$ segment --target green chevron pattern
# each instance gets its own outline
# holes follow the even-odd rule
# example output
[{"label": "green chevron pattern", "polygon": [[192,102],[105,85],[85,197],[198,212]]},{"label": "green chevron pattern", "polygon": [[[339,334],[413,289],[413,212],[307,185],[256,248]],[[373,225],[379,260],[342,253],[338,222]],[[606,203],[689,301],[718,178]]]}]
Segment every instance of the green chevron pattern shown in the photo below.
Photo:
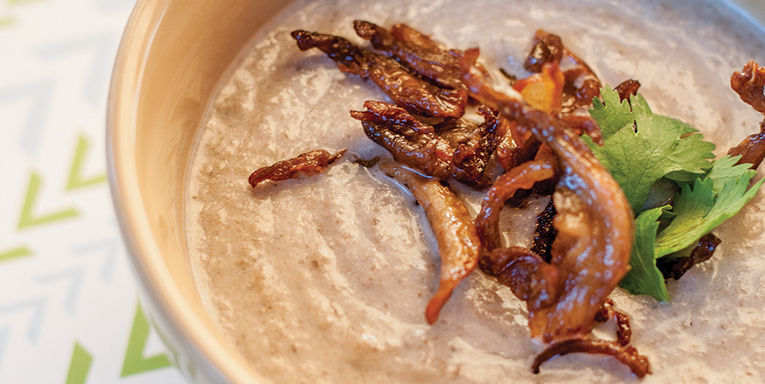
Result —
[{"label": "green chevron pattern", "polygon": [[88,151],[90,143],[84,134],[80,134],[78,140],[70,170],[67,184],[66,191],[70,191],[104,183],[107,181],[107,177],[105,173],[87,178],[82,176],[82,170]]},{"label": "green chevron pattern", "polygon": [[17,228],[20,230],[26,228],[50,223],[68,219],[75,218],[80,216],[79,212],[73,208],[68,208],[41,216],[35,216],[34,209],[38,199],[42,181],[41,177],[34,170],[30,176],[27,191],[23,205],[21,214]]},{"label": "green chevron pattern", "polygon": [[85,384],[88,376],[93,359],[91,354],[81,346],[79,342],[76,342],[74,348],[65,384]]},{"label": "green chevron pattern", "polygon": [[127,350],[120,377],[124,377],[171,366],[170,362],[164,353],[157,354],[148,357],[144,357],[144,351],[150,335],[150,326],[139,305],[137,305],[134,319]]},{"label": "green chevron pattern", "polygon": [[32,256],[33,254],[32,250],[26,246],[23,246],[15,248],[6,251],[0,252],[0,263],[16,259]]}]

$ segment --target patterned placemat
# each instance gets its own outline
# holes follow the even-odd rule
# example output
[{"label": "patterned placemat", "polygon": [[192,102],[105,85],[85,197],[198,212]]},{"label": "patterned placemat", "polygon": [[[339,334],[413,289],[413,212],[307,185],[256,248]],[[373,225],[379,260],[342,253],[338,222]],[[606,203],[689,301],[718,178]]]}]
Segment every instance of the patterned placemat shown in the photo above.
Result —
[{"label": "patterned placemat", "polygon": [[185,383],[184,379],[170,364],[163,345],[148,323],[137,302],[136,284],[120,234],[107,185],[105,151],[105,113],[110,72],[122,32],[134,3],[130,0],[0,0],[0,221],[0,383]]}]

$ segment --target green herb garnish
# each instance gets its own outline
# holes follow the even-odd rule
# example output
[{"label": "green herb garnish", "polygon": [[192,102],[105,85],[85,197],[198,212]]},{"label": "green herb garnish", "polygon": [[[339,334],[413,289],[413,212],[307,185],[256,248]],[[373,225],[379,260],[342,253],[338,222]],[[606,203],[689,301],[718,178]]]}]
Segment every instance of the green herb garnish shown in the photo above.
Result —
[{"label": "green herb garnish", "polygon": [[[698,130],[680,121],[653,113],[642,95],[631,96],[629,101],[620,101],[618,92],[607,87],[601,90],[602,99],[595,99],[590,113],[603,130],[604,145],[600,147],[585,137],[593,152],[622,187],[633,210],[637,216],[635,238],[630,261],[631,269],[620,285],[631,293],[649,295],[660,301],[668,301],[669,297],[662,274],[656,266],[656,259],[663,257],[684,257],[679,252],[693,245],[703,236],[739,211],[756,193],[763,181],[749,188],[749,182],[756,172],[746,164],[735,165],[740,157],[725,156],[712,163],[714,144],[703,140]],[[681,190],[676,194],[672,205],[640,211],[654,183],[661,178],[671,179]]]}]

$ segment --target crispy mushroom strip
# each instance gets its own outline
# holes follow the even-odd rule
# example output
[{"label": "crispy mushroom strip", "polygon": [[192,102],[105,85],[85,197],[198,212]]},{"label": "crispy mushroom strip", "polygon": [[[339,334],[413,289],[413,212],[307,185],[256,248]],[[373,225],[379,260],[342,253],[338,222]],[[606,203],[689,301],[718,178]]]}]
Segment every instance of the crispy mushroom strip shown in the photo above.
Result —
[{"label": "crispy mushroom strip", "polygon": [[299,48],[303,51],[313,48],[318,48],[334,61],[342,72],[354,74],[366,79],[370,79],[392,98],[396,104],[405,108],[412,113],[423,116],[449,118],[461,117],[464,113],[468,98],[464,90],[453,90],[441,88],[409,73],[406,68],[391,58],[361,48],[342,37],[301,30],[292,31],[292,36],[297,42]]},{"label": "crispy mushroom strip", "polygon": [[346,150],[344,149],[333,155],[324,150],[316,150],[304,153],[294,158],[277,162],[271,166],[263,167],[253,172],[248,179],[249,183],[253,188],[261,182],[266,180],[281,181],[294,178],[300,175],[313,176],[319,174],[330,165],[342,157]]},{"label": "crispy mushroom strip", "polygon": [[433,126],[421,122],[404,109],[391,104],[371,100],[364,103],[365,111],[351,111],[351,117],[361,121],[366,135],[377,144],[387,149],[398,162],[415,169],[429,176],[442,179],[452,176],[458,180],[471,185],[482,186],[488,183],[484,175],[487,163],[497,144],[496,132],[501,123],[496,117],[496,113],[485,109],[479,110],[486,120],[480,126],[467,128],[472,132],[450,138],[445,134],[439,135]]},{"label": "crispy mushroom strip", "polygon": [[473,185],[482,186],[488,186],[490,183],[484,172],[488,165],[490,158],[498,146],[499,140],[499,132],[505,129],[503,126],[507,121],[498,118],[497,112],[482,105],[477,112],[484,118],[484,122],[476,127],[472,133],[463,140],[454,144],[455,151],[453,159],[452,175],[459,181]]},{"label": "crispy mushroom strip", "polygon": [[551,251],[552,244],[557,234],[557,232],[553,226],[553,220],[557,212],[554,205],[554,203],[551,199],[544,211],[537,216],[531,251],[537,254],[548,263],[550,262],[552,257],[550,253]]},{"label": "crispy mushroom strip", "polygon": [[434,128],[416,119],[403,108],[387,103],[369,100],[364,103],[365,111],[350,111],[351,117],[361,121],[365,133],[372,141],[385,148],[392,154],[395,160],[427,175],[440,179],[447,177],[451,171],[451,164],[454,153],[448,142],[436,136]]},{"label": "crispy mushroom strip", "polygon": [[534,36],[534,44],[524,64],[524,68],[530,72],[541,73],[552,64],[556,62],[565,80],[563,86],[560,113],[562,119],[578,132],[586,132],[597,143],[602,144],[602,137],[599,127],[591,118],[588,111],[592,106],[592,99],[600,94],[601,83],[594,71],[582,60],[564,46],[560,37],[539,29]]},{"label": "crispy mushroom strip", "polygon": [[763,94],[765,87],[765,69],[752,60],[746,64],[741,72],[735,71],[730,78],[730,83],[733,90],[740,96],[741,100],[753,107],[758,112],[765,114],[765,97]]},{"label": "crispy mushroom strip", "polygon": [[[730,80],[732,89],[737,93],[743,101],[751,106],[757,111],[765,115],[765,96],[763,93],[765,86],[765,68],[761,67],[753,61],[746,64],[741,72],[734,72]],[[765,157],[765,119],[760,123],[760,132],[747,137],[739,144],[728,151],[728,154],[733,156],[740,155],[742,156],[738,162],[739,164],[748,163],[752,164],[752,169],[756,169]]]},{"label": "crispy mushroom strip", "polygon": [[614,309],[614,304],[613,300],[607,299],[600,311],[596,314],[595,321],[599,323],[607,322],[609,319],[613,318],[616,324],[617,329],[616,330],[617,341],[619,345],[626,346],[630,341],[632,333],[628,315]]},{"label": "crispy mushroom strip", "polygon": [[[483,201],[481,209],[475,220],[479,236],[484,250],[490,252],[501,246],[499,225],[500,213],[504,206],[506,200],[512,197],[519,190],[532,188],[536,182],[552,178],[555,172],[553,165],[545,161],[529,161],[500,176],[489,190]],[[485,269],[484,273],[490,273]]]},{"label": "crispy mushroom strip", "polygon": [[616,90],[618,93],[621,101],[627,100],[629,103],[629,98],[636,95],[641,85],[637,80],[632,79],[628,79],[619,84],[616,88]]},{"label": "crispy mushroom strip", "polygon": [[656,260],[657,267],[661,272],[664,278],[668,279],[672,278],[676,280],[680,279],[683,275],[695,265],[708,260],[712,257],[721,240],[714,235],[710,233],[701,237],[698,241],[688,257],[674,257],[666,256]]},{"label": "crispy mushroom strip", "polygon": [[616,342],[604,340],[593,340],[581,337],[554,342],[546,350],[536,357],[532,365],[532,371],[539,374],[539,368],[542,363],[557,355],[565,355],[571,353],[577,353],[581,352],[585,353],[610,355],[629,367],[636,376],[641,377],[651,373],[649,361],[645,356],[641,356],[633,346],[624,346],[620,345]]},{"label": "crispy mushroom strip", "polygon": [[[599,351],[600,343],[582,338],[593,329],[596,314],[600,311],[608,296],[629,269],[630,252],[633,240],[633,215],[623,191],[605,168],[597,160],[579,137],[562,121],[546,113],[533,109],[516,97],[499,92],[488,81],[481,72],[472,68],[479,51],[470,49],[461,59],[462,78],[472,97],[498,110],[501,116],[517,122],[522,129],[528,130],[556,154],[563,174],[552,197],[558,212],[553,224],[558,233],[551,250],[551,264],[558,276],[549,275],[550,280],[557,281],[556,291],[547,295],[556,298],[547,306],[543,297],[529,297],[529,325],[532,337],[541,337],[542,341],[553,344],[540,357],[559,354],[560,345],[571,343],[573,350],[587,352]],[[621,349],[620,361],[630,353],[625,349]]]},{"label": "crispy mushroom strip", "polygon": [[370,22],[359,20],[355,20],[354,29],[360,37],[370,41],[373,47],[387,56],[394,58],[419,74],[428,78],[440,86],[452,89],[461,89],[464,93],[464,86],[459,79],[459,68],[456,56],[457,51],[447,49],[440,44],[434,41],[428,36],[404,24],[397,24],[391,27],[389,31]]},{"label": "crispy mushroom strip", "polygon": [[455,287],[476,268],[480,247],[480,243],[474,225],[468,212],[462,201],[447,187],[441,184],[438,180],[424,177],[391,162],[381,162],[378,166],[384,172],[406,186],[411,191],[418,202],[423,208],[431,226],[436,236],[441,264],[439,288],[426,307],[425,316],[428,323],[433,324],[438,318],[440,310],[452,294]]}]

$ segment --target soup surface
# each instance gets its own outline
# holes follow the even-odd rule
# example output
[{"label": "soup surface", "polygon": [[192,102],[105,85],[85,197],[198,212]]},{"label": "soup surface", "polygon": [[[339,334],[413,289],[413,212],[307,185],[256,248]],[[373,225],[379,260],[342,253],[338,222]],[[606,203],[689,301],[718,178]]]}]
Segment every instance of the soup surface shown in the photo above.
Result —
[{"label": "soup surface", "polygon": [[[428,326],[422,312],[437,286],[439,262],[435,240],[421,209],[407,192],[379,172],[354,164],[353,159],[387,155],[367,138],[348,111],[361,109],[365,100],[387,100],[373,84],[343,73],[319,50],[300,52],[289,33],[297,28],[340,35],[367,47],[351,28],[353,19],[363,19],[387,27],[403,21],[451,48],[480,47],[482,64],[526,77],[522,64],[538,28],[560,35],[567,47],[588,63],[605,84],[613,86],[629,78],[640,80],[642,92],[655,112],[681,119],[699,128],[721,153],[757,129],[761,116],[742,103],[728,85],[729,75],[751,59],[765,63],[765,35],[716,1],[560,1],[340,0],[297,2],[256,37],[229,72],[211,106],[193,159],[188,190],[187,216],[190,258],[204,303],[252,366],[275,383],[548,383],[638,381],[626,367],[607,356],[577,354],[558,357],[544,364],[540,375],[530,373],[531,360],[543,348],[530,340],[525,305],[506,288],[477,271],[459,286],[434,325]],[[723,241],[712,260],[692,269],[681,280],[668,282],[672,303],[660,304],[651,298],[630,296],[618,289],[612,295],[618,306],[632,317],[633,345],[651,360],[653,373],[642,382],[763,382],[765,378],[765,348],[763,199],[761,192],[742,212],[714,231]],[[246,179],[253,170],[316,148],[335,151],[347,147],[348,154],[321,176],[249,187]],[[529,246],[534,216],[548,203],[544,197],[530,201],[526,211],[507,209],[503,212],[506,243]],[[484,195],[453,183],[474,215]]]}]

